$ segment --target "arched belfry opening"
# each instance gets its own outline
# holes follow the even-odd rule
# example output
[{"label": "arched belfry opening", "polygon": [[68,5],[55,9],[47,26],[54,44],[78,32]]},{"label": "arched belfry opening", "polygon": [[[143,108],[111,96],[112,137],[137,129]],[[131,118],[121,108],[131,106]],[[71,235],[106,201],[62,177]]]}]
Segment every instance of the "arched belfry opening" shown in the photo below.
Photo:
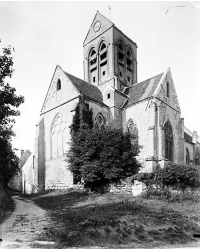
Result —
[{"label": "arched belfry opening", "polygon": [[90,74],[89,81],[90,83],[94,84],[98,81],[97,66],[97,54],[95,48],[93,48],[90,50],[88,62],[90,64],[88,65],[89,71],[89,76]]},{"label": "arched belfry opening", "polygon": [[105,41],[102,41],[102,42],[99,47],[99,75],[100,83],[105,80],[106,80],[106,78],[108,74],[108,51],[107,46]]}]

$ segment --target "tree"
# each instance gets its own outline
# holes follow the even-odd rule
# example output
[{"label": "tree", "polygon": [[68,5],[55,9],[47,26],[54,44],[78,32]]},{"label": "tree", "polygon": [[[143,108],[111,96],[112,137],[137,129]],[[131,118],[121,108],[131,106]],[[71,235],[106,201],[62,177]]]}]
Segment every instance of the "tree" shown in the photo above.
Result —
[{"label": "tree", "polygon": [[[93,191],[102,191],[107,184],[120,182],[120,180],[138,173],[140,165],[136,158],[139,152],[139,145],[132,145],[131,140],[131,134],[125,133],[121,130],[108,128],[99,130],[90,128],[86,125],[80,125],[79,124],[79,129],[72,133],[71,146],[68,154],[67,159],[70,164],[69,168],[76,178],[78,177],[83,179],[85,188],[88,188]],[[74,116],[74,121],[77,120],[77,112]],[[73,124],[72,127],[72,131],[73,131],[73,127],[78,127]],[[79,121],[78,124],[85,123],[80,121]],[[91,119],[91,115],[87,116]],[[89,109],[86,110],[91,113]],[[88,127],[83,129],[82,127]]]},{"label": "tree", "polygon": [[13,59],[11,55],[12,50],[10,45],[6,48],[2,48],[2,54],[0,54],[0,149],[1,147],[0,154],[0,181],[5,185],[9,180],[15,174],[18,169],[18,159],[14,152],[12,151],[11,140],[14,135],[13,129],[13,125],[15,122],[14,117],[20,114],[17,109],[24,101],[24,97],[15,95],[16,89],[8,84],[7,79],[12,77],[14,71],[13,66]]}]

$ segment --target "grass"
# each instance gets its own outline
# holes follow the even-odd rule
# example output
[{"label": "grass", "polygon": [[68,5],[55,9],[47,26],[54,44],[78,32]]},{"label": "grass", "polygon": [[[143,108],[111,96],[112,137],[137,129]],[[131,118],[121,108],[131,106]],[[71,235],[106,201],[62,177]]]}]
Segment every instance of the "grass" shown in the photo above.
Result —
[{"label": "grass", "polygon": [[200,233],[200,229],[197,224],[195,218],[200,216],[197,203],[185,203],[188,205],[183,205],[179,203],[167,203],[163,201],[153,200],[144,200],[140,198],[134,198],[130,195],[116,195],[111,193],[102,195],[98,194],[88,194],[82,191],[72,191],[53,192],[39,196],[32,196],[31,199],[39,206],[48,211],[53,221],[52,226],[45,231],[46,235],[53,240],[64,246],[104,246],[125,244],[132,243],[149,244],[158,244],[162,245],[171,244],[180,244],[189,242],[193,240],[193,233]]},{"label": "grass", "polygon": [[2,224],[5,219],[8,218],[9,215],[14,211],[15,207],[14,201],[12,200],[11,196],[8,191],[4,189],[1,186],[0,188],[0,224]]}]

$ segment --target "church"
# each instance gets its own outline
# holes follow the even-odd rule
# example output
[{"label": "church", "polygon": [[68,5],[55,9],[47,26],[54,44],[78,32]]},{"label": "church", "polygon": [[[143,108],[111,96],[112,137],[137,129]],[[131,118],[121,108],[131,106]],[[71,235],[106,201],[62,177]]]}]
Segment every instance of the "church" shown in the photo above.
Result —
[{"label": "church", "polygon": [[29,193],[40,192],[51,189],[61,189],[68,188],[74,184],[72,173],[68,170],[68,165],[66,161],[66,154],[69,148],[70,134],[70,127],[76,106],[80,96],[88,103],[93,112],[93,116],[94,126],[99,128],[109,126],[116,128],[123,129],[124,132],[128,130],[136,136],[137,143],[142,147],[138,159],[142,164],[141,172],[151,172],[158,168],[163,168],[170,162],[189,165],[196,164],[200,165],[199,154],[200,138],[196,132],[192,132],[184,126],[184,120],[181,116],[181,111],[170,67],[165,71],[142,82],[137,82],[137,44],[128,37],[120,30],[107,18],[97,11],[83,44],[84,59],[84,80],[78,78],[65,71],[59,66],[56,67],[41,109],[40,119],[36,127],[35,149],[34,153],[23,167],[22,172],[22,184],[24,193]]}]

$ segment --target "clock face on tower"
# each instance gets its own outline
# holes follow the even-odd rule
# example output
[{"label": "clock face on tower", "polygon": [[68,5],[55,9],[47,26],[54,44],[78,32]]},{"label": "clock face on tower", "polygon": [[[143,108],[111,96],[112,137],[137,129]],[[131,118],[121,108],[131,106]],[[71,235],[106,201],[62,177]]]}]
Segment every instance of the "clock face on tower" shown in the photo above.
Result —
[{"label": "clock face on tower", "polygon": [[99,31],[99,30],[101,26],[101,22],[99,21],[98,21],[94,24],[93,29],[95,32]]}]

